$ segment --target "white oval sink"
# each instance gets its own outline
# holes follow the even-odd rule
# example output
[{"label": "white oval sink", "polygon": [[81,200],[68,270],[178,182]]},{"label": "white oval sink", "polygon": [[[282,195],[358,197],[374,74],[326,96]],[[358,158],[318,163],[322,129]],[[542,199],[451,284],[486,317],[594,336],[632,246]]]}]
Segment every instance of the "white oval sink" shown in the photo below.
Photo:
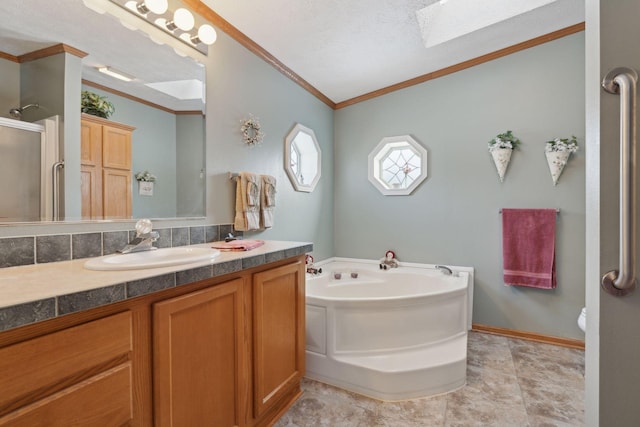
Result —
[{"label": "white oval sink", "polygon": [[84,265],[85,269],[96,270],[124,270],[143,269],[172,266],[186,264],[214,259],[220,254],[219,250],[209,248],[176,247],[172,248],[164,248],[155,250],[125,254],[116,254],[99,257],[88,260]]}]

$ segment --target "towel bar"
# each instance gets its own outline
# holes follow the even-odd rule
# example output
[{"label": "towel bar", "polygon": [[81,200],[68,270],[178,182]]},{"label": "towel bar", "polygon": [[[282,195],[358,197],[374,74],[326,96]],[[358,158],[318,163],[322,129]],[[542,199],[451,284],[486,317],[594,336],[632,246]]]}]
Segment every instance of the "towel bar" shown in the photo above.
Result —
[{"label": "towel bar", "polygon": [[[559,214],[560,212],[560,208],[556,208],[556,214]],[[499,214],[502,214],[502,209],[500,209],[499,212]]]},{"label": "towel bar", "polygon": [[228,177],[231,181],[232,180],[238,177],[239,175],[239,173],[228,172],[230,173],[228,173]]}]

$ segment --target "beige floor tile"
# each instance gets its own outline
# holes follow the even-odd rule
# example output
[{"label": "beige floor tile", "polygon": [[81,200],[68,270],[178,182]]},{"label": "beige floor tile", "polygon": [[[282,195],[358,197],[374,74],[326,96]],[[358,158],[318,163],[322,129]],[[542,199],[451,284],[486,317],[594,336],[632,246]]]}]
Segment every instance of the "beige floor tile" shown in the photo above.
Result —
[{"label": "beige floor tile", "polygon": [[584,390],[565,387],[546,381],[542,381],[526,378],[519,378],[520,386],[527,411],[530,417],[543,417],[550,420],[566,423],[570,425],[584,425]]},{"label": "beige floor tile", "polygon": [[318,382],[306,379],[302,382],[303,395],[277,423],[276,427],[451,427],[489,426],[494,427],[572,427],[584,425],[584,352],[555,346],[475,332],[470,332],[468,341],[467,384],[454,392],[438,396],[401,402],[382,402]]}]

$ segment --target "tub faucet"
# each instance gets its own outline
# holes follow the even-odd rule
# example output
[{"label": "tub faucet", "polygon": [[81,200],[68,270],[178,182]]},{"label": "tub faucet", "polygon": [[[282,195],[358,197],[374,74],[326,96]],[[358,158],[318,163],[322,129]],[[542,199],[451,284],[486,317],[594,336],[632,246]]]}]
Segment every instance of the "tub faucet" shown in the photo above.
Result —
[{"label": "tub faucet", "polygon": [[158,249],[152,245],[159,237],[159,233],[156,231],[152,231],[152,222],[148,219],[142,219],[137,222],[135,227],[136,231],[136,237],[132,240],[122,249],[117,252],[124,254],[143,251],[148,251]]},{"label": "tub faucet", "polygon": [[441,271],[446,275],[452,275],[453,273],[452,269],[446,266],[440,265],[436,265],[435,268]]}]

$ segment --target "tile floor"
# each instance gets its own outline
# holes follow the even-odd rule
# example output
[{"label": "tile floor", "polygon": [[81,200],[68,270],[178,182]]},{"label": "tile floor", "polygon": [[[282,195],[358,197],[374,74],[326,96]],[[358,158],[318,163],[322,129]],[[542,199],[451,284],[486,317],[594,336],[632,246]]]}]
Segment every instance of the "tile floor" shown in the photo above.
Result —
[{"label": "tile floor", "polygon": [[467,384],[459,390],[443,395],[401,402],[382,402],[307,379],[302,384],[304,394],[288,412],[276,423],[275,427],[369,427],[380,426],[399,427],[466,426],[530,427],[555,426],[563,427],[584,425],[584,351],[475,332],[470,332],[469,337]]}]

